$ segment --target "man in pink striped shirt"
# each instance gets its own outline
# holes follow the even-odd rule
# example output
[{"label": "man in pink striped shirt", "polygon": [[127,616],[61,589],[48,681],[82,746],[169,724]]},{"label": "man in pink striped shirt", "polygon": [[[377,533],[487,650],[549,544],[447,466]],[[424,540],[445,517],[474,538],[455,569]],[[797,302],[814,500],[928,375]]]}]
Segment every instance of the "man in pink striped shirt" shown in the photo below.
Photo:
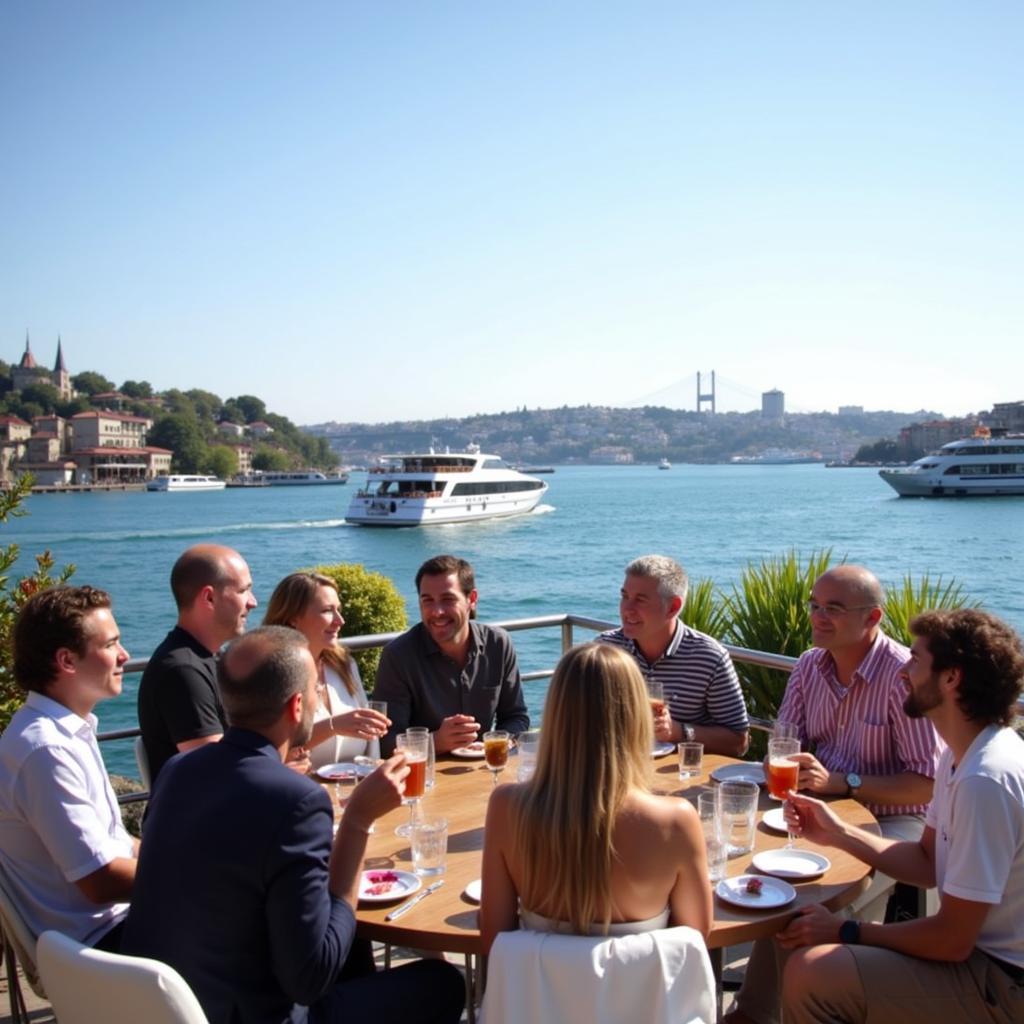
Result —
[{"label": "man in pink striped shirt", "polygon": [[[900,674],[909,657],[909,650],[881,632],[884,592],[877,578],[863,566],[842,565],[826,571],[815,583],[808,603],[814,647],[801,656],[788,681],[778,720],[796,725],[801,741],[799,789],[819,795],[852,797],[861,801],[876,817],[886,838],[915,841],[920,838],[942,747],[928,718],[910,718],[903,709],[908,689]],[[771,1024],[779,1020],[778,989],[781,963],[773,940],[758,940],[753,948],[735,1010],[725,1018],[730,1024]],[[882,920],[893,880],[877,872],[870,887],[851,908],[856,916],[866,920]]]}]

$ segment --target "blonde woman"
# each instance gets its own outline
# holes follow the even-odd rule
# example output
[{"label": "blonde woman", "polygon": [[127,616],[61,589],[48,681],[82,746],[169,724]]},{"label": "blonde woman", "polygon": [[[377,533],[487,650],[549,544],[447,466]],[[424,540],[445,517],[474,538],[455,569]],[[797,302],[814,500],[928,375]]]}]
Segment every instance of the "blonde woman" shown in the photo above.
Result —
[{"label": "blonde woman", "polygon": [[316,768],[362,755],[379,758],[379,737],[385,733],[390,723],[385,716],[367,707],[367,700],[355,662],[337,640],[344,621],[335,583],[327,576],[311,572],[290,574],[279,582],[270,599],[263,624],[292,626],[306,637],[311,652],[318,665],[320,701],[308,750],[311,767]]},{"label": "blonde woman", "polygon": [[586,934],[625,934],[676,925],[690,925],[706,937],[713,917],[703,835],[695,809],[685,800],[651,794],[648,783],[651,768],[652,716],[645,684],[631,656],[606,644],[591,643],[571,650],[560,661],[548,691],[535,775],[525,784],[499,786],[491,796],[486,819],[480,921],[486,952],[498,932],[522,927]]}]

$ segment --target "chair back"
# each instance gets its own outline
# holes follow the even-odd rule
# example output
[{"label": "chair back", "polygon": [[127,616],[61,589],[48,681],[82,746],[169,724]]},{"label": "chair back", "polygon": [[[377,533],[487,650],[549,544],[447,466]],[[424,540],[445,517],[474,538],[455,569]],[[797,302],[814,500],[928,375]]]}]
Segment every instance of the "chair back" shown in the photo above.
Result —
[{"label": "chair back", "polygon": [[570,935],[523,930],[499,934],[490,952],[481,1024],[519,1024],[523,1021],[557,1021],[569,1024],[712,1024],[716,1019],[716,989],[709,956],[701,933],[686,926],[612,937]]},{"label": "chair back", "polygon": [[9,983],[13,994],[18,983],[10,953],[14,954],[21,965],[25,978],[34,992],[42,998],[46,998],[46,993],[36,965],[36,954],[37,938],[28,926],[22,907],[21,899],[4,866],[0,862],[0,925],[5,943]]},{"label": "chair back", "polygon": [[172,968],[158,961],[104,952],[83,945],[57,931],[49,930],[41,935],[37,947],[39,967],[56,1017],[62,1024],[139,1024],[207,1024],[207,1019],[197,999],[183,978]]},{"label": "chair back", "polygon": [[147,791],[152,792],[152,782],[149,758],[141,735],[135,738],[133,746],[135,759],[141,782]]}]

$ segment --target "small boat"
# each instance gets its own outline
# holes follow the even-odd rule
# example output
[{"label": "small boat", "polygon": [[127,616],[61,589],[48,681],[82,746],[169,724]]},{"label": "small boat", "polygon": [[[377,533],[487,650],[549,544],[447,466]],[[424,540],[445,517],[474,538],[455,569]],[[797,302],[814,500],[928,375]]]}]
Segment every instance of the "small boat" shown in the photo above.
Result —
[{"label": "small boat", "polygon": [[176,492],[193,491],[221,490],[226,487],[226,483],[215,476],[178,474],[158,476],[146,482],[146,489],[153,492],[166,491]]},{"label": "small boat", "polygon": [[394,527],[466,522],[522,515],[532,511],[546,492],[547,483],[507,467],[498,456],[481,453],[478,446],[470,445],[464,453],[436,452],[432,449],[424,454],[384,455],[370,471],[367,483],[351,499],[345,519],[353,524]]},{"label": "small boat", "polygon": [[663,457],[658,464],[658,470],[669,470],[672,468],[672,464],[668,459]]},{"label": "small boat", "polygon": [[1024,435],[1007,433],[1003,428],[979,428],[973,437],[946,443],[937,451],[918,459],[908,467],[878,470],[881,478],[901,496],[943,497],[1024,495]]}]

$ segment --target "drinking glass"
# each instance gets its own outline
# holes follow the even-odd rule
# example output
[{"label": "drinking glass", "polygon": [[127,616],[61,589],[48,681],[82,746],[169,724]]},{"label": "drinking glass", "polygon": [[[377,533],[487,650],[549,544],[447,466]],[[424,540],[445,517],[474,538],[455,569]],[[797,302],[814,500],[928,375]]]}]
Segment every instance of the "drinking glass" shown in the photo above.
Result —
[{"label": "drinking glass", "polygon": [[540,740],[540,729],[532,729],[520,734],[517,739],[518,760],[517,771],[517,781],[524,782],[531,778],[535,770],[537,754]]},{"label": "drinking glass", "polygon": [[[665,702],[663,684],[660,680],[648,678],[646,682],[653,717],[656,723],[658,718],[664,710]],[[657,749],[659,741],[656,735],[653,738],[653,749]]]},{"label": "drinking glass", "polygon": [[743,855],[754,849],[757,807],[760,788],[757,783],[737,780],[720,783],[719,789],[719,820],[723,839],[726,843],[729,856]]},{"label": "drinking glass", "polygon": [[492,782],[496,787],[498,774],[505,768],[509,757],[509,745],[510,735],[507,731],[497,730],[485,733],[483,738],[486,763],[492,774]]},{"label": "drinking glass", "polygon": [[679,768],[679,778],[684,781],[700,775],[702,767],[703,744],[694,742],[684,742],[678,744]]},{"label": "drinking glass", "polygon": [[722,834],[719,810],[719,794],[717,790],[706,790],[698,794],[698,811],[705,840],[709,877],[712,884],[726,878],[727,847]]},{"label": "drinking glass", "polygon": [[443,874],[446,869],[446,860],[448,833],[448,823],[444,817],[420,819],[413,827],[410,838],[414,874],[421,876],[430,876]]},{"label": "drinking glass", "polygon": [[395,830],[396,834],[403,837],[409,837],[412,829],[421,818],[420,802],[425,792],[427,758],[428,754],[427,743],[429,736],[422,733],[413,733],[405,732],[396,738],[397,749],[405,751],[406,763],[410,770],[405,780],[405,790],[403,800],[410,808],[410,819],[408,823],[398,826]]},{"label": "drinking glass", "polygon": [[774,720],[771,737],[773,739],[800,739],[799,727],[796,723],[783,721],[784,720]]},{"label": "drinking glass", "polygon": [[387,715],[387,710],[388,706],[387,701],[373,700],[369,700],[367,703],[367,707],[378,712],[386,717]]},{"label": "drinking glass", "polygon": [[427,727],[410,727],[405,731],[410,734],[423,734],[428,737],[426,779],[425,786],[428,791],[433,788],[435,780],[435,764],[436,762],[433,735]]},{"label": "drinking glass", "polygon": [[[795,739],[770,739],[766,774],[770,798],[778,800],[784,800],[797,789],[799,763],[791,758],[799,752],[799,741]],[[788,831],[787,850],[793,846],[795,836]]]}]

